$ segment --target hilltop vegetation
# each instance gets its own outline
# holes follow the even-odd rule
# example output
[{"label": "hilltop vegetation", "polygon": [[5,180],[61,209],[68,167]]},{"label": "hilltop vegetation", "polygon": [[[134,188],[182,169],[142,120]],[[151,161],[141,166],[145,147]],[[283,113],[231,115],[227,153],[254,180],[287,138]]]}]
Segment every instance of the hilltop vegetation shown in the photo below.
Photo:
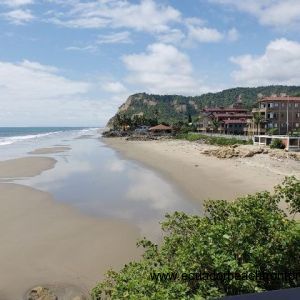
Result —
[{"label": "hilltop vegetation", "polygon": [[205,106],[227,106],[234,103],[239,95],[242,95],[242,100],[245,106],[250,109],[256,105],[257,98],[259,94],[266,96],[283,93],[290,95],[300,95],[300,86],[268,86],[267,87],[247,88],[235,88],[216,93],[210,93],[199,96],[161,95],[151,95],[144,93],[135,94],[129,97],[125,103],[120,107],[117,114],[109,121],[108,126],[112,127],[114,121],[117,115],[127,117],[132,119],[136,116],[142,116],[148,120],[157,120],[158,123],[163,123],[174,124],[178,122],[187,122],[189,118],[195,121],[197,120],[199,113]]}]

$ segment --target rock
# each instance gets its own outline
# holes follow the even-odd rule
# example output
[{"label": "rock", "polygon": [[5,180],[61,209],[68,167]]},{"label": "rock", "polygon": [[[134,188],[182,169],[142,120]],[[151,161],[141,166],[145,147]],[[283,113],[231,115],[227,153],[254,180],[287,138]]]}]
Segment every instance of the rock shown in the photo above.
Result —
[{"label": "rock", "polygon": [[44,287],[39,286],[32,289],[31,290],[28,295],[28,300],[58,300],[57,296],[54,295],[49,289]]}]

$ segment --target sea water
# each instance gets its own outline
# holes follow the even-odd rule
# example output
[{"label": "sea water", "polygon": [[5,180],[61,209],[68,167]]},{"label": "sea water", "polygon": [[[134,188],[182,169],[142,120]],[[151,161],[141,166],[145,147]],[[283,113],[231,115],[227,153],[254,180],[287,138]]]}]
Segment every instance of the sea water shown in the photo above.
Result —
[{"label": "sea water", "polygon": [[0,146],[0,159],[6,156],[12,158],[26,156],[28,152],[41,147],[67,146],[72,149],[61,153],[37,155],[56,158],[57,163],[53,169],[45,171],[41,175],[30,178],[23,178],[13,181],[20,184],[26,185],[51,193],[55,200],[72,206],[84,213],[95,217],[124,220],[139,227],[142,235],[156,239],[161,233],[159,222],[163,220],[166,213],[171,213],[175,211],[182,211],[198,214],[201,209],[170,181],[159,174],[135,161],[124,159],[121,154],[106,145],[101,139],[101,130],[90,128],[65,129],[51,128],[50,130],[42,129],[28,129],[20,130],[17,136],[22,137],[36,136],[31,138],[21,139],[10,144]]}]

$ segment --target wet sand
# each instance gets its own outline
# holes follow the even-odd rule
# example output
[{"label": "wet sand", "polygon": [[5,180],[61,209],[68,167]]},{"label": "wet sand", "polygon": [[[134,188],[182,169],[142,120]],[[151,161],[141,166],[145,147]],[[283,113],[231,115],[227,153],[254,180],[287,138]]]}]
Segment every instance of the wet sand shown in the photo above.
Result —
[{"label": "wet sand", "polygon": [[[118,269],[141,254],[141,250],[136,248],[136,242],[140,237],[140,232],[138,228],[124,221],[113,219],[100,219],[85,215],[70,206],[55,201],[50,194],[20,184],[8,183],[3,180],[0,186],[0,300],[12,300],[21,299],[29,289],[35,286],[56,286],[70,294],[75,287],[83,291],[87,296],[89,292],[110,268]],[[27,157],[0,162],[0,177],[11,178],[36,176],[44,171],[54,167],[56,160],[45,157]],[[67,300],[72,298],[68,298],[61,298]]]},{"label": "wet sand", "polygon": [[46,157],[25,157],[3,161],[0,161],[0,178],[7,178],[26,177],[30,177],[38,175],[42,173],[43,171],[51,169],[55,166],[56,160],[52,158]]},{"label": "wet sand", "polygon": [[52,154],[65,152],[71,149],[70,147],[64,146],[59,146],[55,147],[45,148],[40,148],[30,152],[27,154]]},{"label": "wet sand", "polygon": [[86,216],[67,206],[54,202],[49,194],[22,185],[3,183],[0,186],[0,236],[1,240],[0,249],[0,299],[11,300],[20,299],[28,289],[38,285],[52,285],[57,283],[77,286],[87,293],[103,276],[104,272],[112,267],[118,269],[131,260],[138,257],[140,252],[136,247],[136,241],[139,237],[139,232],[135,227],[120,221],[108,219],[98,219]]},{"label": "wet sand", "polygon": [[272,190],[274,186],[282,181],[285,175],[295,175],[300,178],[300,163],[294,161],[290,162],[288,167],[285,163],[273,163],[265,157],[262,163],[261,158],[245,159],[220,159],[203,155],[201,152],[209,146],[178,140],[146,141],[127,141],[123,138],[105,138],[103,141],[126,157],[140,162],[159,171],[172,180],[195,200],[201,203],[206,199],[225,199],[230,200],[243,195],[265,190]]}]

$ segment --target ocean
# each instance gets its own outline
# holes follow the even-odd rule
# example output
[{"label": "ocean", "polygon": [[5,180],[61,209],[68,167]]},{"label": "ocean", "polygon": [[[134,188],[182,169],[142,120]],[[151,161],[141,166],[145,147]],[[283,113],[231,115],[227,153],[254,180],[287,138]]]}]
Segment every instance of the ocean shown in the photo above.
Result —
[{"label": "ocean", "polygon": [[86,127],[0,127],[0,146],[4,145],[8,145],[26,140],[35,139],[42,137],[48,136],[54,134],[69,131],[73,131],[89,129]]}]

